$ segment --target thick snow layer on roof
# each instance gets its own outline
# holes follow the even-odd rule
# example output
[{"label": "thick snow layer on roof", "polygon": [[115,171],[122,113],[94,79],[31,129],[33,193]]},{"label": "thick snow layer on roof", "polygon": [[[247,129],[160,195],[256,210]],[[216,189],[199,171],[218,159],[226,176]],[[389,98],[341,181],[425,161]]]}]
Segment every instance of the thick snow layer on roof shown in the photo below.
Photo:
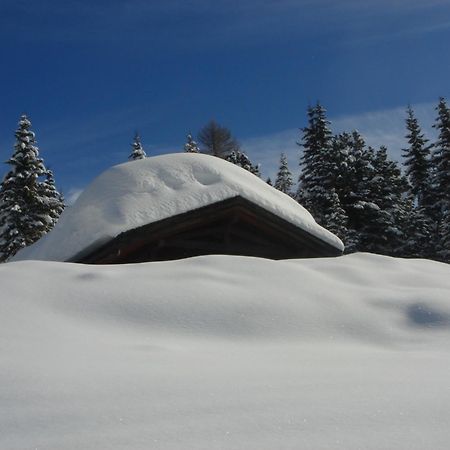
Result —
[{"label": "thick snow layer on roof", "polygon": [[279,450],[339,449],[344,450],[448,450],[450,439],[450,343],[450,266],[425,260],[405,260],[366,254],[355,254],[342,257],[281,261],[229,256],[207,256],[177,261],[108,266],[94,266],[68,263],[25,261],[0,265],[0,400],[0,450],[44,449],[49,450]]},{"label": "thick snow layer on roof", "polygon": [[237,166],[218,158],[206,155],[189,153],[179,153],[148,158],[114,166],[95,179],[78,198],[75,204],[64,212],[55,228],[46,236],[35,244],[18,253],[15,259],[31,259],[65,261],[71,258],[84,249],[107,241],[125,231],[234,197],[241,196],[275,214],[337,248],[343,249],[343,244],[337,237],[317,224],[309,212],[288,196],[271,187],[254,175]]}]

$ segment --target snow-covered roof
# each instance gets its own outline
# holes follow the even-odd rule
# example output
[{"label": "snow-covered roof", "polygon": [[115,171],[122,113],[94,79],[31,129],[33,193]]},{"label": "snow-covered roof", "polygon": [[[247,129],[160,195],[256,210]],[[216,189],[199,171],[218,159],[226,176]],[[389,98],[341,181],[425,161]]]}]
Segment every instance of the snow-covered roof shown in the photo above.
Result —
[{"label": "snow-covered roof", "polygon": [[240,196],[293,224],[342,251],[344,245],[336,236],[317,224],[309,212],[290,197],[273,188],[259,178],[245,170],[222,159],[207,155],[191,153],[179,153],[159,156],[129,162],[112,167],[94,180],[84,191],[73,205],[65,210],[55,228],[35,244],[19,252],[13,260],[29,259],[65,261],[84,250],[108,241],[123,232],[228,199]]}]

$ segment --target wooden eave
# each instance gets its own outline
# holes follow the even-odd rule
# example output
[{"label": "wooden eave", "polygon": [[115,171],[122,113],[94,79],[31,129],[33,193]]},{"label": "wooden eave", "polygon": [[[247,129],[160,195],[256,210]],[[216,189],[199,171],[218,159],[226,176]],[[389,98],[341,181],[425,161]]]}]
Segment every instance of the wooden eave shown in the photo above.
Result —
[{"label": "wooden eave", "polygon": [[275,259],[338,256],[342,254],[340,250],[315,236],[240,196],[232,198],[180,214],[124,232],[96,248],[86,249],[73,257],[69,261],[93,264],[114,264],[179,259],[187,257],[211,254],[224,254],[254,256]]}]

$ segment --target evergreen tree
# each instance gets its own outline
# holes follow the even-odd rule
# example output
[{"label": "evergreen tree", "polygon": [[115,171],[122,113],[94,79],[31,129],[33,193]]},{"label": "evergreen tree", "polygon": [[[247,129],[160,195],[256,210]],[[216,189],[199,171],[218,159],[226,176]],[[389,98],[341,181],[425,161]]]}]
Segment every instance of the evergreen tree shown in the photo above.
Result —
[{"label": "evergreen tree", "polygon": [[266,182],[268,185],[273,186],[273,185],[272,181],[270,177],[268,177],[266,181]]},{"label": "evergreen tree", "polygon": [[434,126],[438,131],[438,139],[436,143],[432,157],[434,168],[434,181],[433,185],[434,205],[434,210],[437,227],[437,254],[445,261],[450,261],[450,249],[449,245],[450,239],[450,145],[450,110],[444,98],[440,98],[437,108],[438,115],[437,120]]},{"label": "evergreen tree", "polygon": [[19,121],[19,127],[15,134],[16,139],[15,150],[12,156],[7,162],[12,167],[5,177],[0,188],[0,259],[5,262],[22,248],[35,242],[44,234],[52,228],[64,206],[61,195],[57,191],[54,185],[53,174],[46,169],[42,160],[39,156],[39,151],[35,141],[35,135],[31,128],[31,122],[24,114]]},{"label": "evergreen tree", "polygon": [[410,192],[413,199],[419,207],[427,206],[430,199],[430,150],[433,145],[428,145],[428,141],[422,132],[417,119],[411,107],[408,106],[406,124],[408,132],[406,137],[410,146],[403,150],[404,164],[407,167],[405,172],[410,184]]},{"label": "evergreen tree", "polygon": [[350,168],[348,172],[348,201],[353,204],[359,201],[367,200],[369,196],[368,182],[374,175],[373,161],[374,159],[374,150],[370,147],[366,147],[366,144],[363,138],[359,132],[354,130],[349,137],[349,154]]},{"label": "evergreen tree", "polygon": [[280,164],[275,183],[274,187],[284,193],[290,195],[291,193],[291,189],[293,185],[292,175],[288,167],[287,159],[286,155],[282,152],[280,159]]},{"label": "evergreen tree", "polygon": [[193,138],[191,134],[190,133],[187,135],[187,139],[186,142],[184,146],[184,151],[188,153],[200,153],[200,150],[197,143]]},{"label": "evergreen tree", "polygon": [[380,208],[371,199],[371,191],[369,185],[369,181],[373,179],[375,175],[373,166],[374,152],[370,147],[367,148],[364,140],[358,131],[353,131],[351,134],[345,133],[338,137],[341,154],[345,157],[342,167],[342,171],[343,175],[337,184],[337,190],[342,206],[346,213],[348,218],[347,226],[348,230],[345,240],[347,253],[358,251],[371,251],[366,247],[372,233],[370,228],[377,220]]},{"label": "evergreen tree", "polygon": [[373,161],[374,177],[368,182],[370,197],[370,201],[377,205],[379,209],[376,219],[370,226],[376,224],[376,228],[372,232],[368,250],[378,253],[399,256],[402,252],[408,239],[404,230],[405,220],[408,209],[404,195],[407,189],[407,181],[402,175],[397,163],[388,158],[386,147],[382,146],[375,154]]},{"label": "evergreen tree", "polygon": [[342,186],[342,177],[345,177],[348,169],[348,150],[340,145],[341,141],[333,136],[329,127],[330,123],[327,119],[325,110],[319,103],[314,107],[308,107],[308,126],[303,129],[302,145],[304,150],[301,160],[302,172],[299,178],[299,186],[296,199],[309,210],[318,223],[336,234],[343,239],[347,236],[348,215],[342,206],[338,191]]},{"label": "evergreen tree", "polygon": [[403,227],[406,240],[403,246],[402,256],[415,257],[433,257],[437,230],[432,218],[436,216],[433,201],[433,173],[430,158],[433,145],[429,144],[423,133],[411,107],[408,107],[407,112],[406,124],[408,133],[406,137],[409,145],[404,151],[404,164],[406,168],[405,172],[409,182],[409,195],[406,203]]},{"label": "evergreen tree", "polygon": [[405,231],[406,217],[408,210],[404,193],[407,187],[407,183],[396,163],[388,158],[386,148],[382,147],[376,152],[370,147],[366,148],[364,140],[359,133],[354,131],[349,142],[350,148],[350,167],[346,174],[345,183],[340,184],[341,203],[348,216],[348,231],[346,240],[346,252],[361,251],[368,251],[382,254],[401,255],[405,250],[408,237]]},{"label": "evergreen tree", "polygon": [[403,219],[403,227],[405,239],[399,252],[399,256],[419,258],[433,258],[435,255],[435,246],[434,235],[435,225],[429,216],[425,208],[414,205],[412,199],[406,198]]},{"label": "evergreen tree", "polygon": [[146,154],[141,143],[140,137],[138,133],[136,131],[135,136],[133,142],[131,145],[132,147],[132,151],[128,158],[131,160],[135,160],[142,159],[146,158]]},{"label": "evergreen tree", "polygon": [[239,145],[231,133],[230,130],[218,124],[213,119],[199,132],[198,139],[202,146],[202,152],[226,159],[233,151],[239,152]]},{"label": "evergreen tree", "polygon": [[330,123],[326,117],[326,110],[318,103],[313,107],[308,107],[308,126],[302,129],[302,142],[297,145],[303,146],[303,153],[300,163],[302,170],[299,179],[299,184],[296,199],[305,207],[309,210],[318,223],[323,223],[323,206],[322,202],[326,194],[323,182],[328,173],[326,165],[327,158],[332,142],[332,134],[329,127]]},{"label": "evergreen tree", "polygon": [[239,166],[257,176],[260,177],[259,165],[254,165],[246,154],[238,150],[234,150],[224,158],[225,160]]},{"label": "evergreen tree", "polygon": [[39,185],[40,194],[43,199],[47,199],[45,201],[48,208],[49,213],[49,217],[52,219],[52,223],[50,229],[55,225],[59,218],[65,207],[64,198],[62,194],[57,190],[55,182],[54,175],[52,170],[48,169],[43,183]]},{"label": "evergreen tree", "polygon": [[352,136],[348,133],[345,132],[333,137],[331,151],[327,159],[328,171],[331,185],[334,187],[343,206],[346,199],[349,195],[350,185],[349,186],[354,160],[351,153]]},{"label": "evergreen tree", "polygon": [[438,255],[442,260],[446,262],[450,262],[450,210],[445,210],[439,227],[439,240]]},{"label": "evergreen tree", "polygon": [[348,219],[347,215],[345,211],[342,207],[338,196],[334,188],[333,188],[329,194],[326,197],[323,203],[323,226],[330,231],[339,237],[340,239],[345,240],[348,233],[347,227]]},{"label": "evergreen tree", "polygon": [[423,209],[414,208],[412,201],[405,195],[408,185],[397,164],[388,158],[386,148],[382,147],[376,152],[365,144],[364,138],[355,130],[352,134],[344,133],[335,137],[333,144],[335,148],[335,161],[340,169],[335,171],[337,175],[334,182],[341,205],[348,218],[346,235],[344,239],[346,246],[346,252],[366,251],[397,256],[418,256],[420,251],[430,255],[430,223]]}]

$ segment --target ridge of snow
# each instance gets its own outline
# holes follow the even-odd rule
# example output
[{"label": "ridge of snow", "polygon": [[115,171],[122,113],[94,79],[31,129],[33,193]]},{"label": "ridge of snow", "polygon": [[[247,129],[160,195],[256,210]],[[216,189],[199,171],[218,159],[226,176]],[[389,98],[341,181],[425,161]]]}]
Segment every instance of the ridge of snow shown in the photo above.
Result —
[{"label": "ridge of snow", "polygon": [[82,193],[73,206],[66,208],[53,230],[36,243],[20,251],[13,260],[31,259],[65,261],[97,242],[104,242],[115,237],[123,232],[176,215],[237,196],[241,196],[343,251],[343,244],[336,236],[316,223],[310,213],[293,199],[270,186],[262,180],[245,170],[219,158],[207,155],[191,153],[178,153],[147,158],[114,166],[97,177]]}]

